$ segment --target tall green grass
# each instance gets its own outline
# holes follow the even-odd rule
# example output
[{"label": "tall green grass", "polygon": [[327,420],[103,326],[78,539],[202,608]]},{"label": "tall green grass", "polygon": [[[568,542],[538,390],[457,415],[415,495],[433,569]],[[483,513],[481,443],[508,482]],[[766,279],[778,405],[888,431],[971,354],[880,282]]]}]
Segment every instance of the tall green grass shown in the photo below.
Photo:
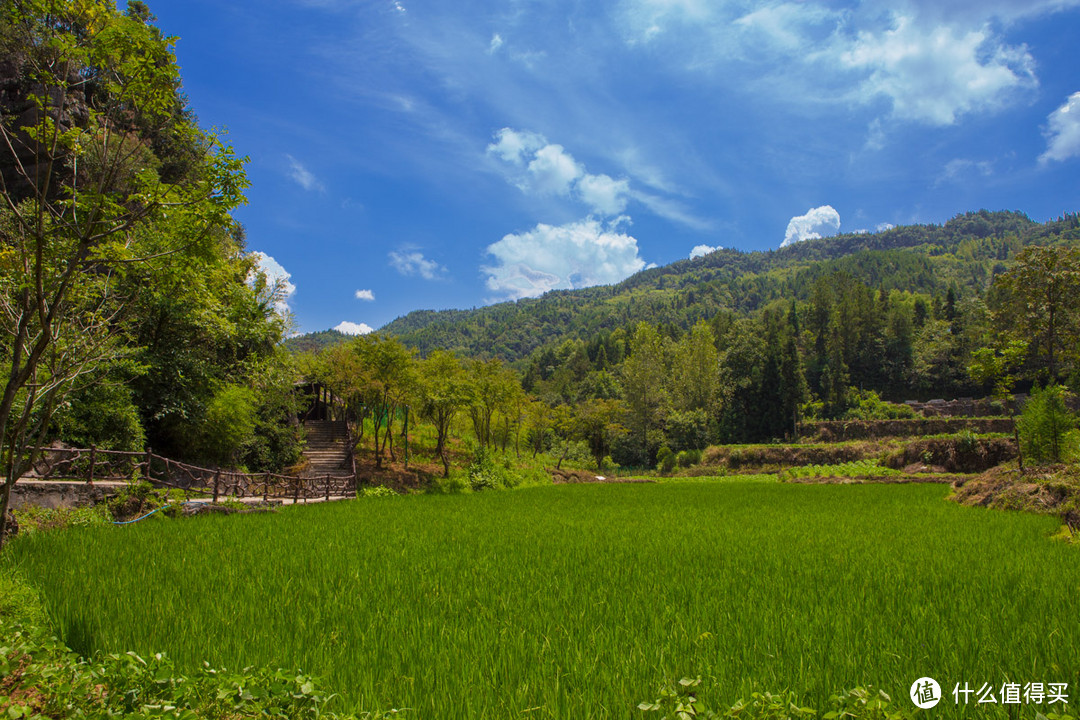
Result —
[{"label": "tall green grass", "polygon": [[[954,683],[1069,682],[1074,702],[1080,702],[1080,560],[1077,548],[1046,539],[1056,526],[1050,518],[959,507],[943,500],[943,486],[818,486],[685,483],[542,487],[512,492],[372,499],[283,510],[280,514],[165,520],[124,528],[86,528],[18,539],[4,555],[40,588],[62,636],[77,650],[165,652],[184,664],[293,666],[318,675],[356,709],[406,707],[415,718],[627,718],[662,685],[684,676],[704,676],[700,694],[714,708],[760,689],[794,691],[804,704],[821,708],[831,692],[858,684],[880,686],[905,702],[912,681],[929,674],[947,691],[936,717],[957,717],[950,693]],[[967,717],[1006,717],[1004,710],[980,706]]]}]

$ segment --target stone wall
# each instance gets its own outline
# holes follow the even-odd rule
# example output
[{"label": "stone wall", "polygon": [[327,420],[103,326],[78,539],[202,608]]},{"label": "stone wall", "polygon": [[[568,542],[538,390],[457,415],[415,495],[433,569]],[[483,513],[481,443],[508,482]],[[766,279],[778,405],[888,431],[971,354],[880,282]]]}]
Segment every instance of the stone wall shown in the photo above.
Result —
[{"label": "stone wall", "polygon": [[960,398],[951,400],[933,399],[925,402],[910,400],[903,403],[924,417],[979,417],[1008,416],[1013,414],[1016,409],[1020,408],[1027,399],[1027,395],[1017,394],[1007,404],[1003,404],[990,398]]},{"label": "stone wall", "polygon": [[122,483],[101,483],[89,484],[82,482],[45,482],[29,480],[20,480],[12,489],[10,505],[11,509],[18,509],[26,505],[34,505],[47,508],[67,508],[98,504],[103,502],[109,497],[116,494],[123,485]]}]

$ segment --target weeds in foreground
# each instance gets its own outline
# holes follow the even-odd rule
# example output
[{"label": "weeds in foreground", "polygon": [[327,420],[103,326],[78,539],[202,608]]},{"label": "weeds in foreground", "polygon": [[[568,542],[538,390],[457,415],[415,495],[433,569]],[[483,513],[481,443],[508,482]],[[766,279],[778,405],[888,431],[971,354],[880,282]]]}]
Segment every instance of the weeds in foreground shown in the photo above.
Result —
[{"label": "weeds in foreground", "polygon": [[168,658],[161,653],[145,658],[135,653],[97,654],[86,660],[70,650],[46,630],[45,616],[35,591],[14,575],[5,571],[0,577],[0,676],[0,718],[35,720],[58,717],[99,717],[162,718],[192,720],[211,717],[246,718],[276,718],[317,717],[327,720],[383,720],[403,712],[397,709],[344,715],[326,711],[336,696],[321,693],[315,680],[302,672],[246,668],[237,673],[205,663],[194,672],[183,672]]}]

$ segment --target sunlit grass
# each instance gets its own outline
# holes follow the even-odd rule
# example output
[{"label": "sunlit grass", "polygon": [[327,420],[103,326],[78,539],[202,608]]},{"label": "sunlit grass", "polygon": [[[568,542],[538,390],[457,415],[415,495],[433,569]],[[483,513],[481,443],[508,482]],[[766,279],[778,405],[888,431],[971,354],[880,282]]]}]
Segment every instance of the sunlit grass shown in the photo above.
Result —
[{"label": "sunlit grass", "polygon": [[[760,689],[791,689],[813,707],[837,689],[871,683],[905,699],[912,680],[929,674],[951,690],[955,682],[1067,682],[1080,695],[1080,556],[1076,547],[1047,540],[1057,523],[1050,518],[960,507],[944,501],[941,486],[803,486],[725,481],[543,487],[507,492],[388,498],[288,509],[278,514],[167,520],[126,528],[93,528],[28,537],[13,544],[10,558],[40,587],[63,637],[78,650],[164,651],[181,662],[296,667],[323,677],[329,687],[360,708],[407,707],[416,718],[579,718],[629,718],[664,682],[702,674],[702,696],[714,707]],[[949,699],[934,714],[956,715]],[[979,707],[978,717],[1006,714]]]}]

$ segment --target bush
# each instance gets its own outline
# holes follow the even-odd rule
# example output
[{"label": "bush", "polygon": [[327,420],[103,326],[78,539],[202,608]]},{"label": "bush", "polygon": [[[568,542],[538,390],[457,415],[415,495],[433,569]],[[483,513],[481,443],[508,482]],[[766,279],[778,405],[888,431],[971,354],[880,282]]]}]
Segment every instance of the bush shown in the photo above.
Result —
[{"label": "bush", "polygon": [[144,431],[130,388],[122,383],[109,380],[105,382],[90,385],[82,389],[56,413],[54,419],[59,437],[76,448],[95,446],[104,450],[141,451],[144,446]]},{"label": "bush", "polygon": [[521,478],[511,471],[507,461],[497,459],[495,451],[489,447],[481,447],[475,453],[472,461],[466,471],[471,488],[475,491],[488,489],[507,488],[515,487],[521,483]]},{"label": "bush", "polygon": [[227,385],[219,390],[208,405],[199,433],[198,442],[201,456],[211,463],[235,467],[241,448],[253,437],[257,420],[256,413],[255,394],[251,389],[237,385]]},{"label": "bush", "polygon": [[660,448],[657,454],[657,468],[664,473],[670,473],[675,467],[677,458],[672,452],[670,448],[665,445]]},{"label": "bush", "polygon": [[874,390],[852,392],[849,396],[851,405],[841,418],[848,420],[887,420],[913,418],[917,415],[911,407],[883,401]]},{"label": "bush", "polygon": [[666,428],[671,447],[676,450],[690,450],[703,449],[709,442],[709,416],[707,412],[699,409],[682,412],[673,412],[667,419]]},{"label": "bush", "polygon": [[1065,390],[1060,386],[1053,384],[1041,389],[1034,388],[1017,425],[1023,459],[1037,463],[1058,463],[1076,458],[1078,439],[1076,417],[1069,412],[1065,404]]},{"label": "bush", "polygon": [[702,450],[683,450],[676,454],[676,461],[679,467],[687,468],[700,463],[702,455]]}]

